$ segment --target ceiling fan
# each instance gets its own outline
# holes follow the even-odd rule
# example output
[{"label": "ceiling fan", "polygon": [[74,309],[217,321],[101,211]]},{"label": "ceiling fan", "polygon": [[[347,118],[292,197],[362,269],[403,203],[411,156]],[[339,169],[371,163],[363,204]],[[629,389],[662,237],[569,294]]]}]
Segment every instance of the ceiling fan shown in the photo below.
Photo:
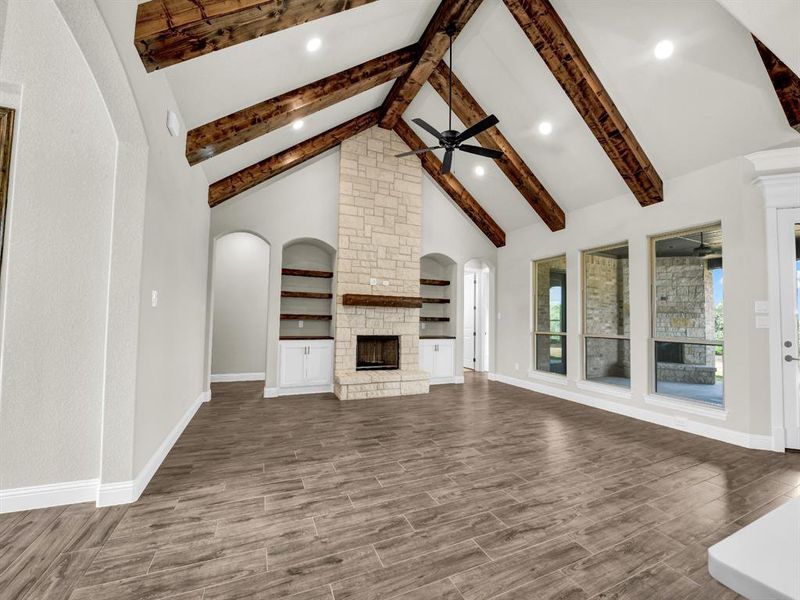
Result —
[{"label": "ceiling fan", "polygon": [[693,247],[692,254],[693,256],[705,259],[720,258],[719,249],[714,248],[704,243],[704,233],[700,231],[700,244],[694,248]]},{"label": "ceiling fan", "polygon": [[456,30],[454,25],[450,24],[445,31],[450,38],[449,55],[450,70],[449,75],[449,100],[448,104],[449,112],[448,129],[440,132],[421,118],[414,118],[413,122],[438,139],[439,145],[406,152],[396,155],[398,157],[420,154],[438,149],[444,149],[445,153],[440,172],[444,175],[450,173],[451,169],[453,152],[459,150],[493,159],[498,159],[504,155],[501,151],[470,144],[464,144],[463,142],[500,122],[495,115],[490,115],[460,133],[452,128],[452,89],[453,65],[452,50],[453,40]]}]

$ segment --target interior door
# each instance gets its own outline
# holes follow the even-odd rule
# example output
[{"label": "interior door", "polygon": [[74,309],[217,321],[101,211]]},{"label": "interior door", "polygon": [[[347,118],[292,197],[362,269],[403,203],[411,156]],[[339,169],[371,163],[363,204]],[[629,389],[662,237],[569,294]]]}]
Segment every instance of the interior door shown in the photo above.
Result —
[{"label": "interior door", "polygon": [[779,241],[781,325],[783,348],[783,378],[784,420],[786,432],[786,448],[800,449],[800,332],[798,328],[799,318],[798,310],[800,290],[797,283],[800,276],[800,256],[798,252],[798,239],[800,239],[800,209],[781,209],[779,213]]},{"label": "interior door", "polygon": [[463,341],[464,348],[463,355],[463,367],[470,369],[476,369],[476,306],[477,300],[476,296],[477,276],[476,272],[466,272],[464,279],[464,318]]}]

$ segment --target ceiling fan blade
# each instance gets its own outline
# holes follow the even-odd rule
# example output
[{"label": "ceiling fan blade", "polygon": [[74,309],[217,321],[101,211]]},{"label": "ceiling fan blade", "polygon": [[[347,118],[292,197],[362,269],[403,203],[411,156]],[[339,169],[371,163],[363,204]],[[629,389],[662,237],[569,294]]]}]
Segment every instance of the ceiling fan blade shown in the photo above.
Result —
[{"label": "ceiling fan blade", "polygon": [[457,147],[463,151],[473,154],[493,159],[498,159],[503,157],[504,155],[502,151],[493,149],[485,148],[479,146],[467,144],[463,144]]},{"label": "ceiling fan blade", "polygon": [[395,155],[395,157],[404,157],[406,156],[422,154],[426,152],[435,150],[441,148],[441,146],[435,146],[433,147],[428,147],[420,149],[402,153]]},{"label": "ceiling fan blade", "polygon": [[415,118],[411,120],[429,133],[435,137],[440,141],[442,141],[442,136],[440,132],[421,118]]},{"label": "ceiling fan blade", "polygon": [[453,150],[448,148],[445,153],[441,169],[441,175],[446,175],[450,173],[451,169]]},{"label": "ceiling fan blade", "polygon": [[468,128],[462,132],[455,138],[454,143],[458,144],[458,143],[474,136],[499,123],[499,119],[494,115],[489,115],[489,116]]}]

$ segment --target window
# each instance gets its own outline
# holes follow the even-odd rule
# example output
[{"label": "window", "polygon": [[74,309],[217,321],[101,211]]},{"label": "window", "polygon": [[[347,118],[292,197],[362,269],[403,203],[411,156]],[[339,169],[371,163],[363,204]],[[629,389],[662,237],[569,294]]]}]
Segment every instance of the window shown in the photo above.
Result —
[{"label": "window", "polygon": [[566,275],[566,256],[533,262],[534,297],[533,302],[533,328],[534,370],[566,375],[567,290]]},{"label": "window", "polygon": [[722,235],[720,225],[716,225],[657,237],[652,240],[653,256],[652,274],[654,359],[653,364],[656,393],[702,402],[721,407],[723,403],[723,348],[724,340]]},{"label": "window", "polygon": [[584,378],[589,381],[630,388],[630,344],[628,243],[583,252],[584,317]]}]

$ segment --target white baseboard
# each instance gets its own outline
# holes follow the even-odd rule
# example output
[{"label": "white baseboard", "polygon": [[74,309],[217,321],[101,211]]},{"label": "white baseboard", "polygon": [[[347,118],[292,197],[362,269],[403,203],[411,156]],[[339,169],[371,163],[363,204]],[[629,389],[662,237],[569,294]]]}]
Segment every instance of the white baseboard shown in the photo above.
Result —
[{"label": "white baseboard", "polygon": [[736,431],[683,418],[679,419],[675,416],[604,399],[573,390],[494,373],[489,373],[489,379],[544,394],[629,417],[682,431],[751,449],[774,450],[773,435],[758,435]]},{"label": "white baseboard", "polygon": [[430,385],[453,384],[464,384],[464,375],[460,376],[455,376],[436,378],[430,378]]},{"label": "white baseboard", "polygon": [[50,507],[76,503],[90,502],[96,500],[99,481],[97,479],[66,482],[60,483],[0,490],[0,513],[6,513]]},{"label": "white baseboard", "polygon": [[308,394],[333,393],[333,384],[327,384],[325,385],[291,387],[287,388],[271,387],[265,387],[263,398],[273,398],[283,396],[304,395]]},{"label": "white baseboard", "polygon": [[97,491],[96,500],[98,507],[115,505],[136,502],[177,440],[202,404],[209,401],[211,396],[210,391],[203,391],[187,410],[134,480],[100,484]]},{"label": "white baseboard", "polygon": [[258,381],[265,381],[265,372],[259,373],[240,373],[218,374],[211,374],[210,379],[211,383],[226,382],[235,382]]}]

